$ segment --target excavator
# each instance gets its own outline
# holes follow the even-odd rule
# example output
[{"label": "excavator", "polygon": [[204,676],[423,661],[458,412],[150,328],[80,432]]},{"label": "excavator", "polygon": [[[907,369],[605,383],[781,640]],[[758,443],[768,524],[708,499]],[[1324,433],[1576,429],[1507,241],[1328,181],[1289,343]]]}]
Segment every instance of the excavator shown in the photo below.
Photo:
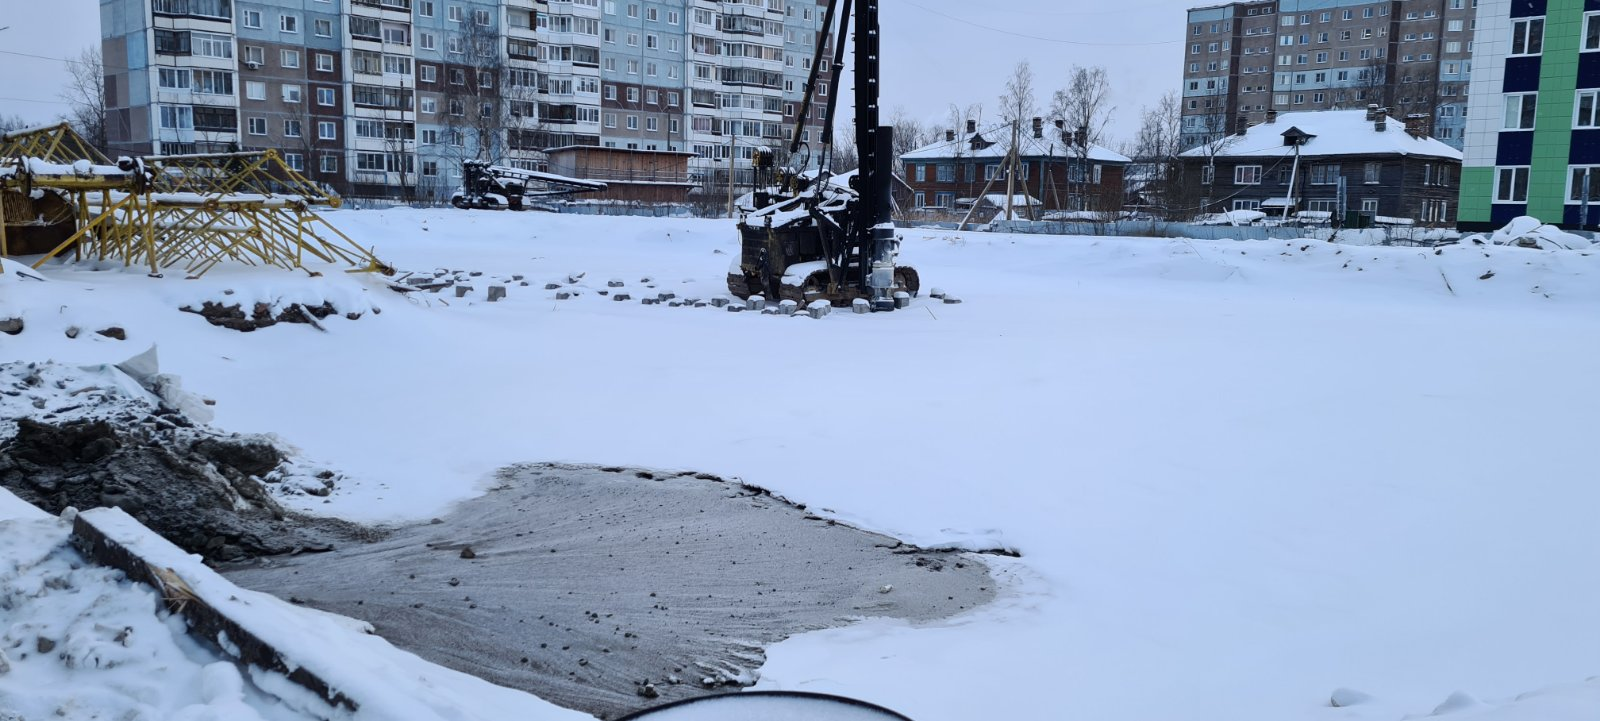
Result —
[{"label": "excavator", "polygon": [[[844,307],[864,298],[874,311],[896,309],[918,293],[921,281],[914,268],[897,264],[899,241],[892,223],[892,126],[880,126],[879,92],[880,66],[879,0],[853,0],[833,0],[829,0],[799,112],[788,147],[790,158],[803,158],[799,168],[777,169],[773,150],[760,148],[753,157],[758,189],[741,204],[742,216],[738,224],[742,252],[727,276],[729,291],[736,296],[794,300],[804,305],[820,300]],[[838,88],[852,15],[857,23],[854,36],[855,124],[860,169],[849,174],[834,174],[830,163],[838,93],[827,95],[824,123],[816,154],[802,139],[829,43],[833,50],[830,85]],[[803,169],[815,159],[815,170]]]},{"label": "excavator", "polygon": [[574,178],[550,173],[497,165],[482,160],[465,160],[462,166],[463,185],[451,198],[452,206],[463,209],[523,210],[527,207],[526,200],[532,198],[544,198],[605,190],[608,186],[604,182]]}]

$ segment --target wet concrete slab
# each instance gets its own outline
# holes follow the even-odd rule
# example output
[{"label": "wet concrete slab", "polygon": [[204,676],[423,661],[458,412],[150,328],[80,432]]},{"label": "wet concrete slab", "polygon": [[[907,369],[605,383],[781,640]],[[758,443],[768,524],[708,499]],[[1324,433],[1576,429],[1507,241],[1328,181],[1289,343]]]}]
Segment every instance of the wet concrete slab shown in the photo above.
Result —
[{"label": "wet concrete slab", "polygon": [[532,693],[558,704],[608,718],[676,699],[752,684],[766,647],[796,633],[843,625],[863,616],[929,621],[957,615],[993,599],[995,584],[979,555],[928,551],[828,520],[752,485],[691,472],[532,463],[502,470],[497,487],[431,523],[395,529],[380,541],[313,556],[265,559],[223,570],[237,584],[373,623],[380,635],[428,660]]}]

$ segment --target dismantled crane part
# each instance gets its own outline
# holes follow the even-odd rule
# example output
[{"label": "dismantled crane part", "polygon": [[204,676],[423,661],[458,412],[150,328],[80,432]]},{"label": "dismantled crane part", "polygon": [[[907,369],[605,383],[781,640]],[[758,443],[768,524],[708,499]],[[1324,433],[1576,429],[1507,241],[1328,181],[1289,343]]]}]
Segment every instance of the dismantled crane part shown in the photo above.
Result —
[{"label": "dismantled crane part", "polygon": [[468,160],[463,162],[462,173],[463,185],[451,198],[451,204],[458,208],[523,210],[527,208],[527,199],[560,196],[605,190],[608,186],[604,182],[574,178],[550,173],[491,164],[485,161]]},{"label": "dismantled crane part", "polygon": [[802,133],[817,87],[827,45],[833,45],[830,85],[838,87],[852,13],[857,24],[854,36],[855,127],[860,163],[860,170],[834,176],[829,165],[837,94],[828,95],[816,170],[775,169],[775,152],[764,148],[755,152],[756,190],[740,204],[743,215],[738,225],[742,253],[728,275],[729,292],[742,298],[757,294],[807,303],[820,299],[841,307],[858,299],[866,299],[874,310],[894,310],[896,293],[916,294],[921,284],[915,269],[896,263],[899,242],[891,218],[892,126],[880,126],[878,83],[880,78],[878,0],[856,0],[853,14],[851,0],[830,0],[825,11],[823,40],[819,41],[788,151],[792,158],[804,145]]},{"label": "dismantled crane part", "polygon": [[303,269],[305,262],[344,263],[359,271],[394,272],[368,249],[355,243],[316,212],[316,208],[338,208],[338,196],[292,170],[274,150],[211,154],[106,158],[64,124],[0,134],[0,196],[5,218],[0,225],[0,254],[41,254],[34,268],[70,250],[75,259],[120,260],[125,266],[146,265],[154,276],[163,268],[181,265],[189,277],[197,277],[222,261]]}]

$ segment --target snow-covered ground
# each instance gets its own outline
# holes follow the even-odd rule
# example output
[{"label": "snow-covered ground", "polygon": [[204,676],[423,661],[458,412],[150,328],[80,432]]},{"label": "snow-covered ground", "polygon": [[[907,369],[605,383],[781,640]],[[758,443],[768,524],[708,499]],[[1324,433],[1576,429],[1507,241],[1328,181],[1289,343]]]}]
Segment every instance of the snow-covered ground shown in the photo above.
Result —
[{"label": "snow-covered ground", "polygon": [[[1599,708],[1600,595],[1595,438],[1600,422],[1600,253],[1464,245],[1436,251],[1305,242],[1079,238],[907,230],[903,259],[964,303],[949,306],[920,297],[907,312],[808,319],[638,303],[645,295],[714,298],[737,247],[729,222],[392,209],[332,213],[332,222],[400,269],[482,271],[481,279],[525,276],[501,302],[485,303],[483,281],[468,295],[391,292],[372,276],[219,267],[198,280],[53,265],[42,280],[0,279],[0,319],[21,313],[27,330],[0,338],[0,359],[112,363],[159,343],[163,370],[215,402],[215,425],[226,431],[274,433],[345,476],[332,496],[291,499],[307,509],[362,520],[420,519],[477,492],[498,466],[544,460],[689,468],[739,476],[827,514],[919,544],[1021,550],[999,602],[947,622],[916,626],[879,620],[793,638],[771,649],[759,686],[855,695],[925,721],[980,718],[1393,719],[1436,712],[1451,718],[1589,720]],[[241,333],[212,326],[177,306],[224,300],[322,303],[365,316]],[[544,285],[582,271],[578,297],[558,302]],[[111,324],[126,329],[126,342],[91,332]]]}]

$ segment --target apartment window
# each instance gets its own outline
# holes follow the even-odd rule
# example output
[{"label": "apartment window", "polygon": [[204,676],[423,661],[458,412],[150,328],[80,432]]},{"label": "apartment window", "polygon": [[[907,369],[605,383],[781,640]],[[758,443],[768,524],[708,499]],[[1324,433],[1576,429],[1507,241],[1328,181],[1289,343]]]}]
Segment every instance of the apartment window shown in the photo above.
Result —
[{"label": "apartment window", "polygon": [[333,33],[332,26],[332,21],[328,19],[318,19],[314,21],[314,31],[317,36],[322,37],[331,37]]},{"label": "apartment window", "polygon": [[1305,95],[1302,93],[1297,93],[1293,95],[1293,104],[1303,104],[1305,101]]},{"label": "apartment window", "polygon": [[1495,202],[1514,202],[1519,203],[1527,201],[1527,193],[1529,173],[1529,167],[1502,167],[1496,169],[1496,183]]},{"label": "apartment window", "polygon": [[1589,13],[1584,16],[1584,31],[1582,49],[1584,51],[1600,50],[1600,13]]},{"label": "apartment window", "polygon": [[245,97],[250,100],[264,101],[266,97],[266,83],[259,81],[247,81],[245,84]]},{"label": "apartment window", "polygon": [[186,69],[177,69],[161,68],[158,72],[158,87],[165,89],[188,89],[190,85],[190,71]]},{"label": "apartment window", "polygon": [[1505,106],[1503,129],[1512,130],[1529,130],[1534,128],[1537,93],[1526,93],[1524,94],[1509,94],[1504,96],[1504,108]]},{"label": "apartment window", "polygon": [[296,119],[285,119],[283,122],[283,134],[285,137],[296,138],[301,137],[301,121]]},{"label": "apartment window", "polygon": [[318,138],[321,140],[335,140],[337,137],[337,123],[330,121],[319,121],[318,126]]},{"label": "apartment window", "polygon": [[267,135],[267,120],[262,117],[251,117],[247,119],[247,129],[249,134],[254,135]]},{"label": "apartment window", "polygon": [[281,86],[281,93],[282,101],[288,103],[297,103],[301,102],[302,94],[302,89],[301,85],[285,84]]},{"label": "apartment window", "polygon": [[317,101],[319,105],[330,107],[336,105],[336,91],[332,88],[317,88]]},{"label": "apartment window", "polygon": [[603,125],[607,128],[616,128],[616,115],[613,113],[605,113]]},{"label": "apartment window", "polygon": [[298,50],[280,50],[280,67],[285,68],[300,68],[300,54]]},{"label": "apartment window", "polygon": [[667,96],[667,105],[670,107],[678,107],[680,100],[680,94],[675,91],[668,91]]},{"label": "apartment window", "polygon": [[490,25],[490,16],[487,10],[479,9],[473,11],[474,23],[479,26],[484,26],[486,27]]},{"label": "apartment window", "polygon": [[333,57],[331,54],[323,53],[316,53],[315,58],[316,70],[320,72],[332,72],[334,68]]},{"label": "apartment window", "polygon": [[1365,162],[1363,168],[1363,184],[1376,184],[1380,182],[1382,164],[1379,162]]},{"label": "apartment window", "polygon": [[646,117],[646,131],[651,132],[656,132],[658,129],[658,119],[655,117]]},{"label": "apartment window", "polygon": [[448,7],[448,19],[453,22],[462,22],[464,17],[463,10],[460,6],[455,6],[453,5]]},{"label": "apartment window", "polygon": [[1329,54],[1328,52],[1317,52],[1316,55],[1316,62],[1320,64],[1328,62]]},{"label": "apartment window", "polygon": [[286,33],[298,33],[298,17],[294,15],[285,14],[280,16],[280,31]]},{"label": "apartment window", "polygon": [[1587,200],[1592,203],[1600,200],[1600,166],[1571,166],[1569,176],[1570,180],[1567,197],[1569,202],[1584,202],[1585,183],[1587,183]]},{"label": "apartment window", "polygon": [[455,85],[465,85],[465,70],[460,68],[452,68],[450,71],[450,84]]},{"label": "apartment window", "polygon": [[437,112],[437,99],[432,97],[422,97],[419,101],[421,112],[428,114],[433,114]]},{"label": "apartment window", "polygon": [[1262,176],[1262,166],[1258,165],[1240,165],[1235,167],[1234,183],[1237,185],[1256,185],[1260,184]]},{"label": "apartment window", "polygon": [[241,20],[243,27],[253,29],[260,29],[262,26],[262,15],[260,11],[254,10],[243,10],[241,13]]},{"label": "apartment window", "polygon": [[320,168],[323,173],[334,173],[338,171],[339,164],[337,155],[329,153],[325,153],[320,156]]},{"label": "apartment window", "polygon": [[292,170],[299,172],[304,171],[304,166],[303,155],[299,153],[284,153],[284,163]]},{"label": "apartment window", "polygon": [[1574,128],[1595,128],[1600,127],[1600,90],[1578,90],[1576,97],[1576,114],[1574,122]]},{"label": "apartment window", "polygon": [[1512,41],[1510,55],[1536,55],[1541,53],[1544,22],[1544,18],[1532,18],[1513,21],[1512,26]]},{"label": "apartment window", "polygon": [[[1215,170],[1214,166],[1210,165],[1206,165],[1201,167],[1201,183],[1207,185],[1213,184],[1214,180]],[[969,173],[969,182],[972,180]]]},{"label": "apartment window", "polygon": [[655,49],[659,48],[659,36],[655,34],[645,34],[645,47],[649,49]]},{"label": "apartment window", "polygon": [[1342,11],[1342,20],[1348,21],[1353,19],[1353,11],[1348,9]]},{"label": "apartment window", "polygon": [[1314,185],[1330,185],[1337,184],[1340,173],[1340,165],[1336,164],[1315,164],[1310,169],[1310,183]]},{"label": "apartment window", "polygon": [[626,92],[627,102],[632,103],[637,103],[639,100],[639,88],[635,87],[629,87]]},{"label": "apartment window", "polygon": [[432,83],[437,82],[437,66],[429,64],[417,64],[417,71],[419,82]]},{"label": "apartment window", "polygon": [[1373,17],[1374,11],[1372,7],[1368,7],[1363,9],[1363,13],[1362,17],[1365,19],[1369,19]]},{"label": "apartment window", "polygon": [[431,18],[435,16],[435,4],[434,0],[420,0],[417,4],[417,11],[419,16]]}]

